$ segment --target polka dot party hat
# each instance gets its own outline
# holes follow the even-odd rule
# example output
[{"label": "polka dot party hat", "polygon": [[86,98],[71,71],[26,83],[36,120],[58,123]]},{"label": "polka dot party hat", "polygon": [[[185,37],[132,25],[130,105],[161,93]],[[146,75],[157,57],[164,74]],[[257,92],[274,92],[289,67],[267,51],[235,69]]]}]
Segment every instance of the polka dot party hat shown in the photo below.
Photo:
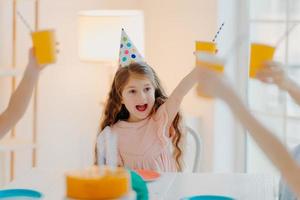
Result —
[{"label": "polka dot party hat", "polygon": [[123,67],[135,62],[143,62],[143,58],[142,57],[124,30],[125,29],[122,29],[120,46],[119,61],[119,67]]}]

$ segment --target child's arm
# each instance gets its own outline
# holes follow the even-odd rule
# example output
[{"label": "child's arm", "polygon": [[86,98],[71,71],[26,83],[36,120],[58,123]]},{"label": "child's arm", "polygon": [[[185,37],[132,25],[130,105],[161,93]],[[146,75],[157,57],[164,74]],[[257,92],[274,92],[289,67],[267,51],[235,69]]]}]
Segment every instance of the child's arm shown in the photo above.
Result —
[{"label": "child's arm", "polygon": [[194,85],[197,82],[198,78],[199,71],[198,67],[195,67],[188,75],[183,78],[179,84],[174,90],[169,97],[166,102],[165,102],[168,115],[168,122],[167,127],[170,127],[171,124],[179,110],[180,105],[183,99],[183,98]]},{"label": "child's arm", "polygon": [[297,195],[300,198],[300,168],[284,146],[270,131],[259,122],[257,120],[250,112],[234,92],[228,92],[226,98],[224,99],[227,103],[235,115],[243,125],[250,133],[256,142],[259,146],[265,153],[277,168],[278,168],[282,175],[289,185]]},{"label": "child's arm", "polygon": [[235,115],[240,121],[246,129],[248,129],[250,133],[259,146],[265,153],[273,163],[280,171],[287,182],[296,194],[300,197],[300,168],[293,159],[284,146],[272,133],[259,122],[253,116],[242,102],[241,100],[233,90],[227,83],[224,79],[214,72],[205,68],[199,68],[202,72],[199,78],[199,82],[202,91],[211,96],[215,96],[220,98],[224,100],[229,106]]},{"label": "child's arm", "polygon": [[35,57],[33,55],[32,50],[30,50],[29,57],[29,62],[24,73],[24,75],[19,85],[15,91],[12,95],[9,102],[8,106],[4,112],[0,115],[0,139],[18,122],[25,112],[28,105],[35,85],[38,79],[40,70],[45,67],[43,66],[39,66],[36,61]]},{"label": "child's arm", "polygon": [[299,106],[300,104],[300,86],[292,80],[290,79],[289,79],[286,84],[287,84],[287,89],[286,89],[287,91],[296,102]]},{"label": "child's arm", "polygon": [[267,62],[264,68],[258,72],[256,77],[260,80],[266,83],[273,83],[277,85],[280,89],[287,91],[296,102],[300,105],[300,86],[288,77],[283,69],[283,68],[280,63],[274,62]]}]

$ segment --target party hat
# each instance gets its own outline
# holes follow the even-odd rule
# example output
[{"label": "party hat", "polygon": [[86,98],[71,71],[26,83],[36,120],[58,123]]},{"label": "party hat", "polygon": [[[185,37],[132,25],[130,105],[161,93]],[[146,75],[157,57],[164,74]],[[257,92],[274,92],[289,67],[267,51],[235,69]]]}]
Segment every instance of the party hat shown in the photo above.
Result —
[{"label": "party hat", "polygon": [[123,67],[135,62],[144,62],[143,58],[142,57],[133,43],[124,30],[125,29],[122,29],[120,46],[119,59],[119,67]]}]

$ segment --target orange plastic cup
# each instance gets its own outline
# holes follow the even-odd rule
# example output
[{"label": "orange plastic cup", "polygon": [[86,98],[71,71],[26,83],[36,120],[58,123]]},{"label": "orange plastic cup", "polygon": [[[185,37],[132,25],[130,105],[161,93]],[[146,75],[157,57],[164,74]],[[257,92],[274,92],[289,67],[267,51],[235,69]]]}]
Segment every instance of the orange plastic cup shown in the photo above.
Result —
[{"label": "orange plastic cup", "polygon": [[[202,53],[216,54],[217,48],[215,43],[214,42],[196,41],[195,46],[196,50],[195,54],[199,53],[204,52]],[[196,60],[196,66],[207,66],[211,69],[217,72],[221,72],[221,74],[224,70],[224,66],[216,63],[214,64],[212,64],[206,61],[207,60],[201,60],[197,55]]]},{"label": "orange plastic cup", "polygon": [[249,75],[251,78],[255,78],[256,77],[256,73],[263,68],[263,64],[264,62],[273,60],[274,53],[275,51],[275,47],[263,44],[256,43],[252,43],[251,46],[250,64],[249,71]]},{"label": "orange plastic cup", "polygon": [[56,57],[56,43],[54,30],[42,30],[40,31],[36,31],[31,33],[36,59],[37,57],[37,62],[40,64],[48,64],[55,63],[57,58]]}]

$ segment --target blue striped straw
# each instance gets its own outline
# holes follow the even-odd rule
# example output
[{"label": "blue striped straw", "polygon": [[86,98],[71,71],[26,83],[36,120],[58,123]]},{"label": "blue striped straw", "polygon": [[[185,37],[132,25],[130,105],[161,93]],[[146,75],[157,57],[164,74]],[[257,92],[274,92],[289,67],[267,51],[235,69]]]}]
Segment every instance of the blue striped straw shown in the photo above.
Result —
[{"label": "blue striped straw", "polygon": [[224,21],[219,28],[212,41],[212,42],[216,42],[215,41],[217,38],[224,25]]}]

